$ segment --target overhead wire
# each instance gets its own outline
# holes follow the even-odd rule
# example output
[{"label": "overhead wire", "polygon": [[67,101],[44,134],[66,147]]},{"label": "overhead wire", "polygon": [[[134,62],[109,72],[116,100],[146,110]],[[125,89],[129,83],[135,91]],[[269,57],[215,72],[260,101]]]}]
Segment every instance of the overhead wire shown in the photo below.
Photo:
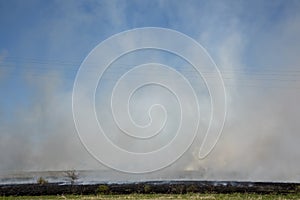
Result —
[{"label": "overhead wire", "polygon": [[[300,70],[291,70],[290,67],[287,69],[271,69],[268,67],[261,69],[245,68],[247,69],[240,69],[232,67],[229,69],[223,69],[226,67],[223,66],[222,70],[220,70],[222,77],[225,82],[226,86],[232,87],[237,85],[232,85],[228,82],[237,81],[248,82],[259,81],[273,83],[272,87],[282,86],[282,83],[286,83],[284,86],[291,86],[297,88],[294,83],[300,82]],[[67,78],[74,79],[79,68],[82,62],[78,60],[73,61],[67,60],[47,60],[31,58],[6,57],[4,60],[0,61],[0,70],[13,70],[17,68],[23,70],[32,73],[30,76],[47,78],[40,73],[47,71],[59,71],[63,74],[62,78]],[[244,84],[240,84],[237,86],[262,87],[269,86],[265,84],[254,85]],[[194,76],[195,70],[184,69],[183,72],[184,74]],[[132,67],[131,63],[117,63],[117,67]],[[205,71],[201,73],[207,77],[213,78],[215,75],[214,73]],[[108,74],[112,72],[111,76],[118,73],[114,71],[109,71]],[[16,76],[16,73],[10,73],[9,76]],[[293,83],[293,85],[285,85],[287,83]],[[90,70],[91,74],[95,72],[94,70]],[[49,74],[46,76],[55,76]],[[98,67],[97,66],[96,62],[94,67]],[[105,78],[109,78],[109,76]]]}]

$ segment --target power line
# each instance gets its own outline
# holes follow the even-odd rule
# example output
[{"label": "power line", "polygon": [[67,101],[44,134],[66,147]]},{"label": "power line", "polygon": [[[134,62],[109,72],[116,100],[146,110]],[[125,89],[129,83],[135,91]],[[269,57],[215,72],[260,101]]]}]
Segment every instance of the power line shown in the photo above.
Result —
[{"label": "power line", "polygon": [[[56,71],[62,71],[62,78],[67,78],[74,79],[77,72],[81,63],[80,61],[73,61],[51,60],[47,60],[27,58],[7,57],[4,61],[0,62],[0,73],[2,69],[11,70],[15,70],[14,66],[24,66],[20,69],[30,73],[30,77],[31,76],[46,78],[41,73],[51,70]],[[262,70],[239,69],[223,70],[221,72],[222,77],[228,86],[228,81],[244,81],[249,82],[258,80],[259,81],[271,83],[297,83],[300,79],[300,70],[296,70],[270,69],[265,68]],[[195,76],[195,70],[185,69],[179,69],[185,75]],[[113,71],[107,71],[106,80],[115,80],[109,77],[119,74],[119,72]],[[113,67],[132,67],[133,65],[126,63],[118,63]],[[207,77],[214,78],[215,74],[211,72],[202,72]],[[9,76],[17,76],[17,73],[8,73]],[[65,68],[65,66],[79,66],[75,68]],[[256,87],[269,86],[265,84],[261,84]],[[90,70],[90,73],[95,73],[96,70]],[[56,76],[54,75],[47,74],[47,76]],[[296,85],[294,85],[287,85],[292,87]],[[246,84],[245,84],[245,86],[251,86]],[[278,84],[274,86],[277,87]]]}]

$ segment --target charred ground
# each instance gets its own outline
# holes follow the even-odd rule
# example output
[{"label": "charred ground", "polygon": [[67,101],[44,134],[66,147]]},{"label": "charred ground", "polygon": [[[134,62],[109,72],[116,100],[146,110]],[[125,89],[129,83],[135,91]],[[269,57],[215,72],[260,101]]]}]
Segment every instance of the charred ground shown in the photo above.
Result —
[{"label": "charred ground", "polygon": [[148,181],[146,182],[118,183],[94,184],[68,184],[56,183],[34,184],[18,184],[0,185],[0,196],[21,196],[28,195],[32,196],[49,195],[76,194],[82,195],[91,194],[128,194],[135,193],[148,194],[153,193],[176,194],[182,194],[195,192],[200,193],[247,193],[270,194],[285,194],[300,193],[300,183],[289,183],[267,182],[246,182],[224,181]]}]

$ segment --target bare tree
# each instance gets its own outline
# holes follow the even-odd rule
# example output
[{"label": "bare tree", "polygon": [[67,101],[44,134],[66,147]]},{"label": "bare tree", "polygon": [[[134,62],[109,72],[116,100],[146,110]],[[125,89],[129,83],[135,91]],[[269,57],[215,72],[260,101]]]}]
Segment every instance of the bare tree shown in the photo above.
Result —
[{"label": "bare tree", "polygon": [[75,170],[69,170],[65,172],[65,176],[70,179],[71,183],[72,184],[76,183],[75,182],[79,177],[79,173]]}]

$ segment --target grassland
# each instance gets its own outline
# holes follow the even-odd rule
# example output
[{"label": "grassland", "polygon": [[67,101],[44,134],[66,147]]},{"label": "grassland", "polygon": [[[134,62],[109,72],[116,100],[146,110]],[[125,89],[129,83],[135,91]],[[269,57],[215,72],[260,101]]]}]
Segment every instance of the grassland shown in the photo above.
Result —
[{"label": "grassland", "polygon": [[88,200],[122,200],[120,199],[135,200],[162,200],[166,199],[167,200],[171,199],[173,200],[192,199],[215,200],[219,200],[217,199],[224,200],[276,200],[295,199],[300,200],[300,194],[287,194],[289,195],[267,194],[263,195],[257,194],[249,194],[245,193],[245,194],[240,193],[228,194],[203,194],[192,193],[188,194],[180,194],[182,195],[176,194],[140,194],[118,195],[69,195],[63,196],[65,195],[51,196],[20,196],[0,197],[0,200],[14,200],[12,199],[29,200],[47,199],[51,200],[62,199],[77,200],[81,199]]}]

